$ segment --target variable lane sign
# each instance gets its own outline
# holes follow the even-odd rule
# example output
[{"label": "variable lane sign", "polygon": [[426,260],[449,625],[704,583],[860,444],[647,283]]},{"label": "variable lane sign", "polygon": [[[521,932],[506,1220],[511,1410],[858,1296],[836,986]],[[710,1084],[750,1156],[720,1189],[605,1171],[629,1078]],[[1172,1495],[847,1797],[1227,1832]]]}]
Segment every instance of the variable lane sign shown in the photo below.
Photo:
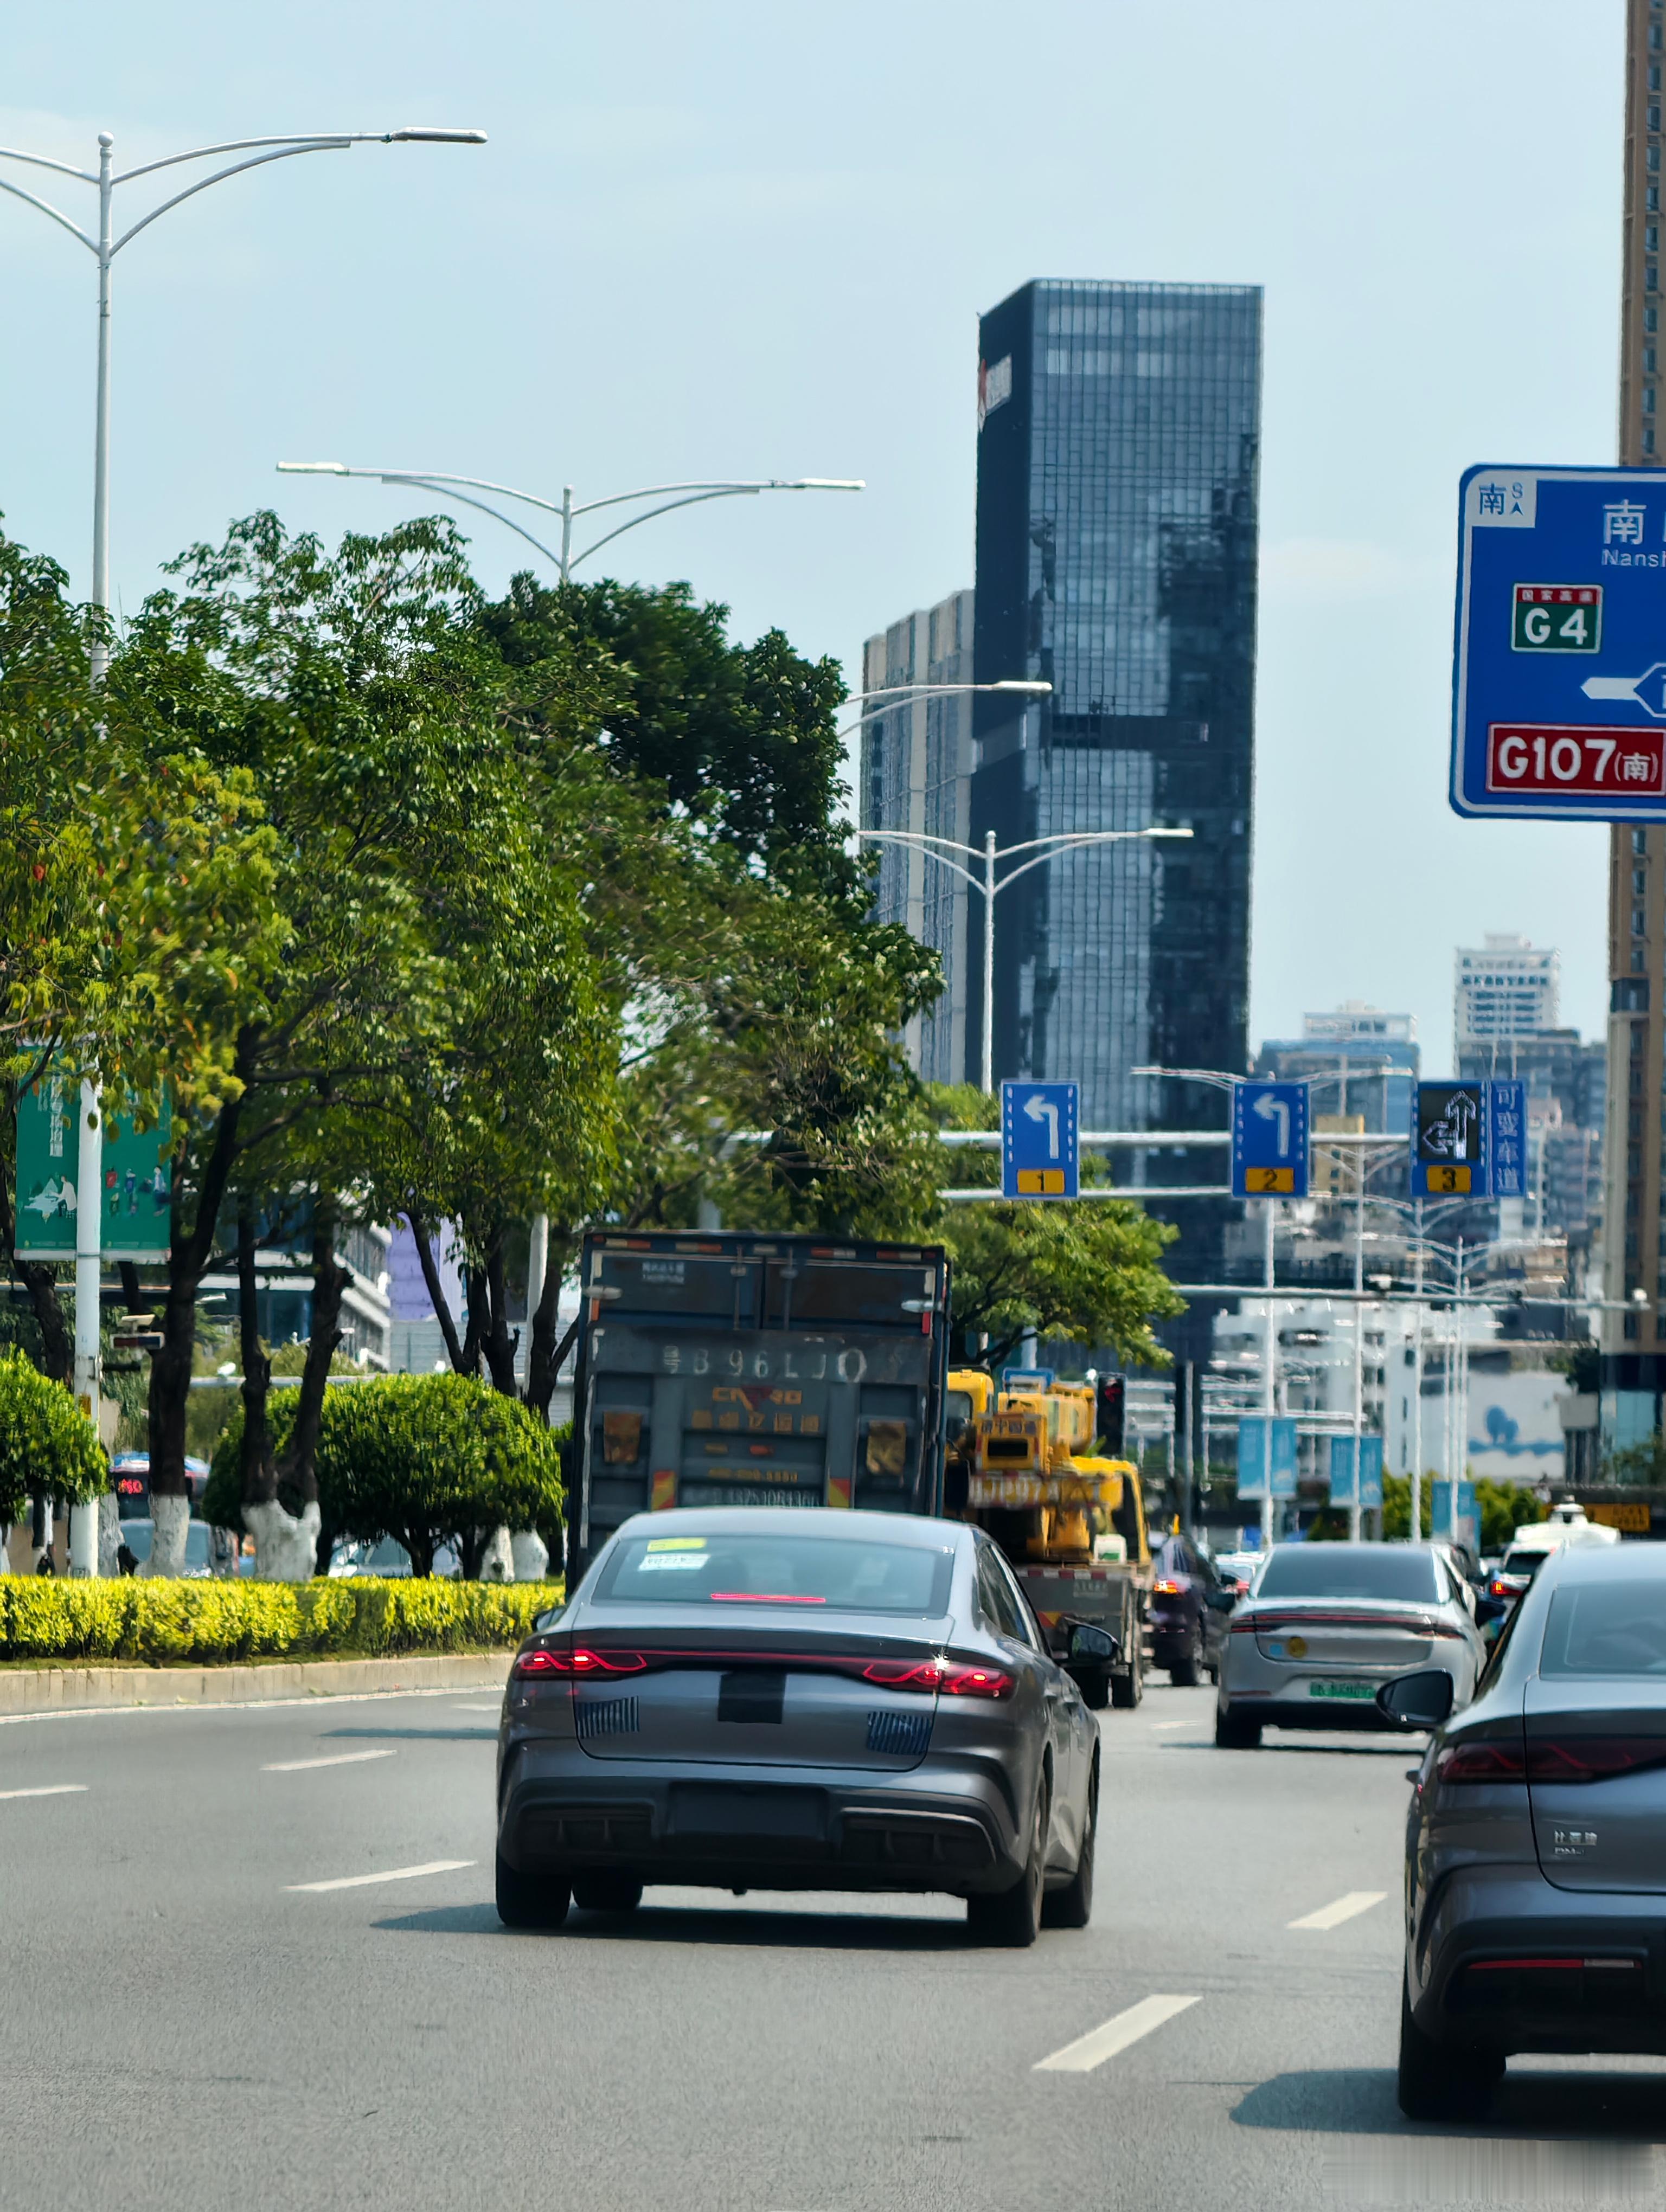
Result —
[{"label": "variable lane sign", "polygon": [[1666,818],[1666,472],[1656,470],[1474,467],[1462,478],[1450,799],[1466,815],[1613,820]]},{"label": "variable lane sign", "polygon": [[1001,1085],[1002,1195],[1009,1199],[1074,1199],[1079,1192],[1079,1087],[1075,1082],[1042,1083],[1008,1080]]},{"label": "variable lane sign", "polygon": [[1411,1166],[1414,1197],[1523,1198],[1526,1194],[1526,1085],[1519,1080],[1419,1084],[1416,1093],[1415,1135]]},{"label": "variable lane sign", "polygon": [[1232,1097],[1231,1187],[1234,1197],[1306,1197],[1308,1188],[1309,1137],[1309,1091],[1306,1084],[1242,1082],[1234,1085]]}]

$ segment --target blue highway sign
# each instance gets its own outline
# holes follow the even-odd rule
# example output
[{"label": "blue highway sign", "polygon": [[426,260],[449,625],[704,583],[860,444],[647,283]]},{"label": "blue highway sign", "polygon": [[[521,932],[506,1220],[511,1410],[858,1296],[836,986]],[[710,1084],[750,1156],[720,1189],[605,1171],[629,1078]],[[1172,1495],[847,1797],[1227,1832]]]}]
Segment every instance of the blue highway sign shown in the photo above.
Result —
[{"label": "blue highway sign", "polygon": [[1526,1159],[1527,1119],[1525,1083],[1519,1080],[1490,1081],[1487,1086],[1487,1161],[1491,1196],[1496,1199],[1521,1198],[1527,1194]]},{"label": "blue highway sign", "polygon": [[1043,1083],[1007,1080],[1001,1085],[1002,1195],[1006,1198],[1074,1199],[1079,1191],[1079,1087],[1075,1082]]},{"label": "blue highway sign", "polygon": [[1469,469],[1462,478],[1450,800],[1467,815],[1613,820],[1666,818],[1666,471],[1650,470],[1487,467]]},{"label": "blue highway sign", "polygon": [[1239,1082],[1234,1085],[1232,1098],[1231,1188],[1234,1196],[1305,1197],[1308,1190],[1309,1142],[1309,1091],[1305,1083]]}]

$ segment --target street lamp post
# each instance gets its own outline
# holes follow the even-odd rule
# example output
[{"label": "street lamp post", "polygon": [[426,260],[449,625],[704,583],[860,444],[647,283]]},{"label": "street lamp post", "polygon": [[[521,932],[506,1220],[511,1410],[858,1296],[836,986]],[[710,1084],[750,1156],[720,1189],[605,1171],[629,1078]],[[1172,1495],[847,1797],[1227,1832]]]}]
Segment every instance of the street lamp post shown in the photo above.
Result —
[{"label": "street lamp post", "polygon": [[[958,876],[984,899],[981,1088],[987,1096],[994,1091],[993,1021],[994,984],[993,927],[995,898],[1024,875],[1063,852],[1116,842],[1192,837],[1191,829],[1149,826],[1137,830],[1091,830],[1055,833],[1000,848],[994,830],[987,831],[981,847],[921,832],[864,829],[854,832],[859,841],[894,844],[915,851]],[[986,684],[964,684],[899,686],[864,695],[871,699],[898,696],[909,698],[991,692],[1035,697],[1050,695],[1051,684],[1044,682],[1006,679]],[[869,710],[839,735],[848,737],[893,708],[884,705]],[[1020,854],[1032,855],[997,880],[996,863]],[[949,856],[955,853],[983,863],[980,873]]]},{"label": "street lamp post", "polygon": [[[140,165],[119,175],[113,171],[113,135],[100,131],[96,172],[19,149],[0,146],[0,160],[19,162],[94,186],[98,195],[97,229],[91,234],[52,203],[0,176],[0,190],[33,207],[62,227],[94,254],[98,271],[92,602],[105,617],[110,607],[111,273],[115,257],[161,216],[210,186],[255,167],[301,154],[343,149],[359,143],[484,143],[484,133],[468,130],[408,128],[384,133],[296,134],[223,142]],[[96,1084],[82,1085],[77,1170],[75,1350],[75,1392],[96,1429],[99,1422],[99,1344],[102,1182],[102,1112]],[[173,167],[228,154],[246,155],[167,198],[118,235],[114,222],[115,192],[124,185]],[[91,1506],[71,1509],[70,1570],[76,1575],[98,1572],[98,1509]],[[107,623],[100,623],[93,641],[89,665],[94,684],[102,682],[108,666]]]},{"label": "street lamp post", "polygon": [[[427,491],[481,511],[516,533],[556,566],[562,585],[570,582],[573,569],[619,535],[675,509],[721,498],[781,490],[861,491],[864,480],[820,478],[700,481],[652,486],[575,504],[572,485],[564,486],[561,503],[489,480],[421,470],[386,470],[331,462],[279,461],[276,465],[279,473],[365,479]],[[526,1299],[527,1330],[526,1362],[530,1382],[532,1319],[542,1301],[547,1275],[549,1224],[547,1213],[534,1215],[530,1231]],[[560,550],[550,548],[512,517],[475,494],[484,493],[518,501],[561,517]],[[572,550],[573,525],[582,515],[649,500],[661,502],[627,519],[575,555]]]},{"label": "street lamp post", "polygon": [[[431,471],[352,466],[337,462],[278,462],[278,472],[366,479],[422,489],[477,509],[517,533],[556,566],[562,583],[570,582],[572,570],[619,535],[674,509],[729,496],[756,495],[769,491],[861,491],[864,480],[820,478],[700,481],[650,486],[593,501],[575,504],[573,485],[565,486],[560,503],[488,480]],[[573,526],[577,518],[605,509],[651,499],[662,502],[620,523],[575,555],[571,550]],[[561,518],[560,550],[550,548],[512,517],[473,494],[481,492],[515,500]]]}]

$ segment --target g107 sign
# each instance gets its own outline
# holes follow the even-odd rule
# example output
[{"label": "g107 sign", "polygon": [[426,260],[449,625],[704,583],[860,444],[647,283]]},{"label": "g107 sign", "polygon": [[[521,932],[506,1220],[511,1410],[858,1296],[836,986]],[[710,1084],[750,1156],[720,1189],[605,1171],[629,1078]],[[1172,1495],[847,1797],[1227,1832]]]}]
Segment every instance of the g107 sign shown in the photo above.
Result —
[{"label": "g107 sign", "polygon": [[1462,478],[1450,797],[1463,814],[1589,819],[1666,819],[1666,475],[1657,470],[1472,468]]},{"label": "g107 sign", "polygon": [[[15,1252],[18,1257],[73,1260],[76,1249],[79,1085],[48,1070],[18,1101]],[[115,1115],[106,1119],[102,1146],[100,1250],[108,1258],[145,1261],[167,1254],[169,1245],[171,1212],[171,1115],[165,1102],[160,1121],[141,1135],[129,1118]]]}]

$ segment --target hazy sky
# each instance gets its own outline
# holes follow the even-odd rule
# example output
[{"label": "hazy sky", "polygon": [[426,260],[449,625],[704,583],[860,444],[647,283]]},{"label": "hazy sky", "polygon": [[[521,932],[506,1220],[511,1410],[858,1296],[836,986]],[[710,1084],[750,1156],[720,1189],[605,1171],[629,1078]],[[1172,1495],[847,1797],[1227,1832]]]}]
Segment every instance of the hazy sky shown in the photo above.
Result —
[{"label": "hazy sky", "polygon": [[[1605,1003],[1605,833],[1458,822],[1445,804],[1456,478],[1474,461],[1605,463],[1614,458],[1620,171],[1622,0],[873,0],[510,4],[510,0],[286,0],[277,8],[96,0],[0,18],[0,142],[92,165],[99,128],[116,133],[119,166],[212,141],[281,131],[469,124],[490,132],[487,149],[362,148],[277,164],[205,194],[148,231],[116,264],[113,574],[131,611],[176,550],[264,503],[323,533],[383,526],[431,503],[380,486],[283,483],[280,457],[446,470],[584,496],[688,477],[862,476],[866,493],[716,503],[623,540],[616,572],[648,581],[687,577],[751,635],[771,624],[853,666],[866,634],[972,580],[976,314],[1031,276],[1261,283],[1268,294],[1252,1035],[1291,1034],[1303,1011],[1353,995],[1416,1013],[1431,1073],[1448,1062],[1453,946],[1507,928],[1562,948],[1565,1020],[1597,1030]],[[88,580],[94,319],[92,256],[24,205],[0,198],[0,507],[10,532]],[[477,567],[494,587],[524,562],[519,541],[481,520]],[[46,185],[86,220],[92,193],[67,181]]]}]

